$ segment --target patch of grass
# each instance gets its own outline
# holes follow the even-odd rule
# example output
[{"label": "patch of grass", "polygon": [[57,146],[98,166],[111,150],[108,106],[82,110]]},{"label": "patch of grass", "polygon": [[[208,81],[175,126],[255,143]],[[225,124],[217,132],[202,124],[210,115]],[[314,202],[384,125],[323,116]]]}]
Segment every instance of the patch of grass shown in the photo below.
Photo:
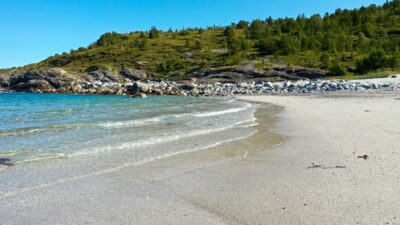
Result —
[{"label": "patch of grass", "polygon": [[389,77],[393,75],[397,75],[400,74],[400,70],[379,70],[381,71],[370,72],[366,74],[362,75],[360,75],[352,73],[347,73],[347,74],[343,76],[331,77],[328,79],[335,80],[342,80],[361,79],[365,79],[380,78],[384,78]]}]

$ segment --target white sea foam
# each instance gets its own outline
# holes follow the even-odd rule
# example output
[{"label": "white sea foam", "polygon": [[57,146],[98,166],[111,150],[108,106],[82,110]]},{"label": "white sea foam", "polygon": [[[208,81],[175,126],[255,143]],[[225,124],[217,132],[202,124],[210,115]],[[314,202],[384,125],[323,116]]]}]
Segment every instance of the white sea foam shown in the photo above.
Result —
[{"label": "white sea foam", "polygon": [[228,110],[215,111],[207,112],[197,113],[193,115],[196,117],[206,117],[217,116],[227,114],[239,112],[249,109],[249,108],[251,105],[252,104],[248,104],[244,107],[236,108],[226,109]]},{"label": "white sea foam", "polygon": [[7,192],[0,192],[0,198],[5,198],[32,191],[60,184],[90,177],[97,176],[118,171],[122,169],[134,166],[138,166],[144,164],[171,157],[176,156],[181,154],[185,154],[215,147],[222,144],[238,140],[247,138],[255,134],[255,130],[254,132],[246,136],[229,139],[208,145],[196,148],[173,152],[160,155],[153,157],[146,158],[135,162],[128,162],[116,167],[114,167],[91,173],[77,176],[60,179],[50,182],[30,187],[23,188],[18,190]]},{"label": "white sea foam", "polygon": [[[15,158],[17,164],[38,162],[36,161],[75,157],[119,150],[133,149],[145,146],[175,142],[185,139],[220,132],[228,129],[250,127],[256,125],[254,114],[255,108],[252,104],[245,104],[229,99],[229,103],[235,102],[238,104],[228,104],[221,109],[224,105],[216,107],[210,107],[211,111],[199,112],[195,109],[180,109],[183,113],[169,114],[164,114],[159,116],[140,119],[121,121],[93,120],[94,122],[90,122],[80,123],[80,120],[70,120],[76,123],[55,124],[44,126],[34,126],[22,128],[18,128],[0,133],[0,137],[5,136],[29,136],[37,133],[41,134],[46,131],[45,137],[52,132],[62,132],[73,129],[68,135],[78,133],[81,128],[85,128],[82,138],[79,136],[80,140],[83,140],[83,144],[78,146],[74,144],[79,142],[71,142],[65,145],[55,146],[53,152],[63,152],[59,154],[53,154],[47,150],[47,146],[43,146],[43,153],[35,146],[36,153],[30,154],[23,154],[20,148],[17,152],[6,152],[0,153],[1,155]],[[105,130],[98,127],[105,128],[116,129],[128,127],[138,127],[152,125],[157,128],[157,124],[168,122],[181,122],[183,130],[178,126],[168,127],[168,131],[162,130],[160,132],[156,129],[147,135],[146,130],[138,135],[133,130],[131,134],[122,133],[123,130],[107,135],[104,140],[92,141],[86,133],[91,133],[93,128],[98,128],[93,133]],[[42,135],[37,139],[41,142]],[[156,154],[163,155],[162,151]],[[84,121],[93,121],[91,120],[81,120]],[[36,136],[32,136],[31,138],[36,138]]]},{"label": "white sea foam", "polygon": [[136,127],[148,125],[153,125],[159,123],[168,118],[191,117],[189,116],[198,117],[208,117],[217,116],[221,115],[234,113],[243,111],[249,109],[250,105],[252,104],[248,104],[244,107],[227,109],[228,110],[214,111],[210,111],[198,113],[186,113],[176,114],[166,115],[150,118],[142,119],[138,119],[125,121],[121,121],[109,122],[99,123],[98,126],[108,128],[115,128],[132,127]]},{"label": "white sea foam", "polygon": [[41,128],[33,128],[31,129],[19,129],[8,131],[4,131],[0,132],[0,137],[13,136],[22,135],[26,135],[38,132],[45,130]]},{"label": "white sea foam", "polygon": [[153,117],[155,118],[141,119],[140,119],[125,121],[107,122],[98,124],[98,126],[108,128],[114,128],[131,127],[149,125],[159,123],[165,117]]},{"label": "white sea foam", "polygon": [[248,119],[241,121],[222,127],[212,129],[208,129],[198,130],[190,132],[182,132],[174,134],[170,134],[165,136],[154,137],[132,142],[127,142],[114,145],[110,145],[105,147],[95,148],[82,150],[78,152],[67,154],[67,157],[73,157],[85,155],[95,154],[112,151],[139,147],[169,142],[185,138],[188,138],[222,131],[243,125],[250,126],[247,124],[256,121],[256,117],[252,117]]},{"label": "white sea foam", "polygon": [[11,130],[5,131],[0,131],[0,137],[14,136],[27,135],[32,135],[38,133],[51,131],[51,132],[70,129],[83,127],[88,126],[90,126],[90,124],[78,123],[74,123],[70,124],[66,124],[54,125],[47,126],[35,127],[19,128]]},{"label": "white sea foam", "polygon": [[0,157],[8,157],[17,155],[18,153],[14,151],[8,151],[6,152],[0,152]]}]

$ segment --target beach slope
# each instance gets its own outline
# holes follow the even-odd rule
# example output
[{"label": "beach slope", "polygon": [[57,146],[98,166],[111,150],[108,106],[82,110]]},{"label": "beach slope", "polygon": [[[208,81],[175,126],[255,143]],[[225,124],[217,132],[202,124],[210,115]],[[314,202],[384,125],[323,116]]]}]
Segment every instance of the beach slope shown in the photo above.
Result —
[{"label": "beach slope", "polygon": [[282,97],[266,96],[242,97],[241,99],[271,103],[284,106],[285,110],[279,115],[279,123],[278,132],[288,137],[286,143],[280,147],[255,157],[254,160],[265,160],[260,166],[248,175],[259,177],[258,185],[263,186],[263,190],[255,194],[266,200],[263,205],[257,206],[255,211],[264,211],[258,215],[254,214],[254,219],[247,218],[250,224],[260,223],[265,224],[400,224],[400,209],[398,203],[400,199],[400,126],[400,105],[399,92],[357,93],[350,92],[345,95],[333,94],[317,97],[298,97],[294,96]]},{"label": "beach slope", "polygon": [[[45,186],[0,198],[0,223],[7,224],[269,224],[400,224],[400,116],[399,92],[369,92],[358,94],[349,91],[347,96],[337,94],[316,96],[258,96],[238,97],[243,100],[273,103],[282,107],[275,120],[269,115],[258,115],[258,123],[268,123],[268,127],[258,126],[259,132],[253,137],[220,146],[215,149],[180,155],[141,166],[126,168],[112,172]],[[271,143],[282,138],[271,138],[271,131],[282,136],[284,140],[279,146]],[[252,147],[263,145],[256,152]]]}]

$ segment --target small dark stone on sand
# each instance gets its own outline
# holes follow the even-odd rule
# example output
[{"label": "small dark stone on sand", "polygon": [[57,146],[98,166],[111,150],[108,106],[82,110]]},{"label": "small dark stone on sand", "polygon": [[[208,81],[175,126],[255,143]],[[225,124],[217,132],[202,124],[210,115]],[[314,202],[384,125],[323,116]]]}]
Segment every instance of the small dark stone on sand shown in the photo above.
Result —
[{"label": "small dark stone on sand", "polygon": [[315,168],[324,169],[343,169],[347,167],[344,166],[338,165],[334,167],[330,166],[325,166],[312,163],[312,166],[307,167],[307,169],[317,169]]},{"label": "small dark stone on sand", "polygon": [[370,157],[367,155],[361,155],[363,156],[358,156],[359,159],[363,159],[366,160]]},{"label": "small dark stone on sand", "polygon": [[312,163],[312,166],[307,167],[307,169],[318,168],[322,168],[322,165],[319,165]]}]

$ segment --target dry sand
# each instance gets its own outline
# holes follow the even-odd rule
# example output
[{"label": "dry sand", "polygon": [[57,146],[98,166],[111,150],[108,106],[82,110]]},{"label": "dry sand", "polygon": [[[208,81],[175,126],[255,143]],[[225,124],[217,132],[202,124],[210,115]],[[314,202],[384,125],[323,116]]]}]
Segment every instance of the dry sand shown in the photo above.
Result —
[{"label": "dry sand", "polygon": [[[173,157],[145,165],[49,186],[0,199],[0,224],[276,224],[400,224],[400,107],[399,92],[383,92],[375,95],[365,94],[342,96],[291,96],[281,97],[268,96],[240,97],[245,100],[273,103],[284,107],[277,115],[277,120],[269,113],[280,109],[274,107],[259,111],[259,132],[253,137],[223,145],[213,149]],[[368,155],[366,160],[358,157]]]}]

